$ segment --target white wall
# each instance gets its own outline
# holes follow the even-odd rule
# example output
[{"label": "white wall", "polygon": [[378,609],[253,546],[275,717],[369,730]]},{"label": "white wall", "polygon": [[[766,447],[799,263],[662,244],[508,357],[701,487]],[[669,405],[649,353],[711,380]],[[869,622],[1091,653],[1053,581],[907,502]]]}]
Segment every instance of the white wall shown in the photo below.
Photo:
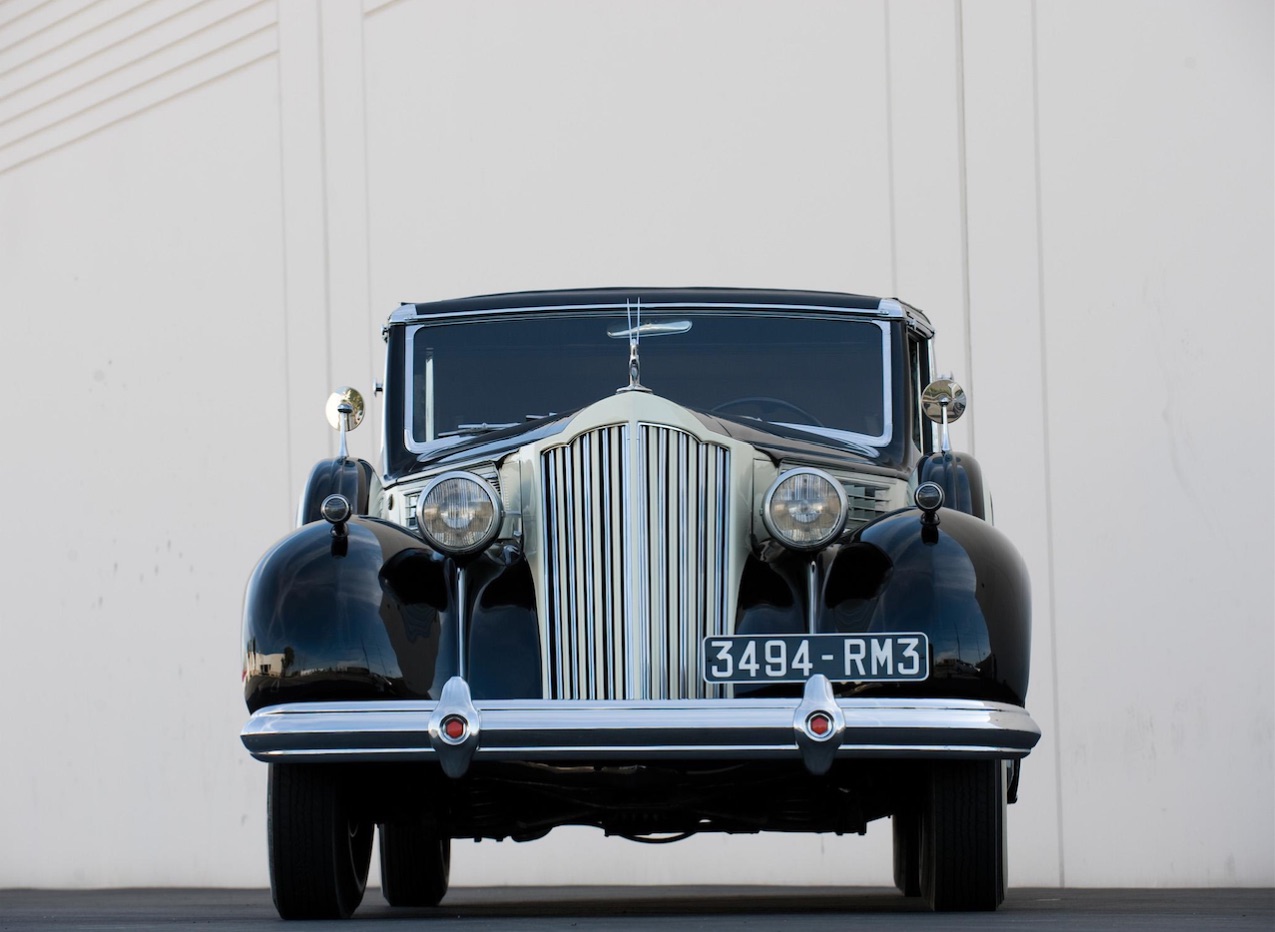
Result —
[{"label": "white wall", "polygon": [[[243,582],[264,547],[287,531],[304,472],[334,444],[320,410],[334,384],[370,387],[379,366],[379,325],[397,302],[530,287],[620,284],[706,284],[825,288],[898,295],[928,310],[940,330],[941,365],[960,375],[973,400],[957,441],[979,455],[995,487],[997,519],[1032,566],[1036,620],[1031,708],[1044,731],[1011,817],[1013,883],[1052,885],[1275,884],[1272,415],[1275,220],[1273,14],[1269,2],[937,2],[419,2],[7,0],[0,11],[0,363],[8,384],[0,487],[10,491],[0,551],[3,747],[0,757],[0,885],[265,884],[264,770],[239,747],[238,618]],[[530,845],[457,844],[456,884],[635,882],[888,883],[888,825],[863,838],[708,837],[657,850],[570,829]],[[379,418],[351,437],[361,455],[374,455]]]}]

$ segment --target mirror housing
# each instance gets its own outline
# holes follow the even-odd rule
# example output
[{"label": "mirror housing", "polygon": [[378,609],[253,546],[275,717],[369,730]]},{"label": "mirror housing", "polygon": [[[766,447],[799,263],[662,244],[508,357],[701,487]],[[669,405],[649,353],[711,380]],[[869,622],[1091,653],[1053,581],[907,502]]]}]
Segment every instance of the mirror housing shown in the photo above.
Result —
[{"label": "mirror housing", "polygon": [[357,428],[362,421],[366,408],[362,395],[356,389],[343,385],[330,395],[325,406],[325,414],[330,425],[340,433],[340,440],[338,456],[343,459],[348,457],[348,452],[346,436],[349,431]]},{"label": "mirror housing", "polygon": [[923,413],[930,420],[941,425],[941,452],[950,452],[949,424],[959,419],[967,409],[967,397],[963,388],[951,378],[940,378],[931,382],[922,392],[920,400]]}]

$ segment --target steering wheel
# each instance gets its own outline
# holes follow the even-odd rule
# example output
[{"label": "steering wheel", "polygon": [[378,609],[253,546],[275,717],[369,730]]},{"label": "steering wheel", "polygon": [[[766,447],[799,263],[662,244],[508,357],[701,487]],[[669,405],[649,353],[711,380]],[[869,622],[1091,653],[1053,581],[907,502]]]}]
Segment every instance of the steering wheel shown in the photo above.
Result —
[{"label": "steering wheel", "polygon": [[775,408],[792,412],[800,416],[804,422],[820,427],[824,427],[821,421],[809,412],[797,405],[783,399],[771,396],[747,396],[726,401],[710,409],[710,413],[717,414],[731,408],[748,405],[754,405],[761,409],[770,408]]}]

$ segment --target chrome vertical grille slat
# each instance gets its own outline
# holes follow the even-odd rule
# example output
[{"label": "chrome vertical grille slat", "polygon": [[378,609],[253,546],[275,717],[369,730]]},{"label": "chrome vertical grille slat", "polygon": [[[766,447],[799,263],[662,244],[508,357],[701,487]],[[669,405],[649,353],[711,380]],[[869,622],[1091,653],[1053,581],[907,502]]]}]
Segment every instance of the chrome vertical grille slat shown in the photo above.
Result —
[{"label": "chrome vertical grille slat", "polygon": [[702,638],[726,632],[726,555],[728,526],[729,452],[724,446],[701,441],[681,429],[651,424],[621,424],[593,429],[542,454],[545,591],[547,595],[545,671],[551,698],[696,698],[720,694],[720,687],[704,685],[699,671]]}]

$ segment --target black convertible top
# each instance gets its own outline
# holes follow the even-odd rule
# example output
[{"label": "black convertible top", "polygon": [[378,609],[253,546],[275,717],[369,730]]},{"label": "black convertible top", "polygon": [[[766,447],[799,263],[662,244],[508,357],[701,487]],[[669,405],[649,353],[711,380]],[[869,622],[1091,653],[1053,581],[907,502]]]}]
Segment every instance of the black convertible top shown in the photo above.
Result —
[{"label": "black convertible top", "polygon": [[391,323],[426,317],[473,314],[503,310],[624,307],[627,301],[641,301],[642,307],[791,307],[795,309],[843,310],[864,312],[883,317],[906,317],[925,324],[925,329],[929,330],[929,322],[923,313],[895,299],[836,292],[797,290],[705,287],[609,287],[603,288],[530,291],[465,297],[418,303],[404,302],[391,316]]}]

